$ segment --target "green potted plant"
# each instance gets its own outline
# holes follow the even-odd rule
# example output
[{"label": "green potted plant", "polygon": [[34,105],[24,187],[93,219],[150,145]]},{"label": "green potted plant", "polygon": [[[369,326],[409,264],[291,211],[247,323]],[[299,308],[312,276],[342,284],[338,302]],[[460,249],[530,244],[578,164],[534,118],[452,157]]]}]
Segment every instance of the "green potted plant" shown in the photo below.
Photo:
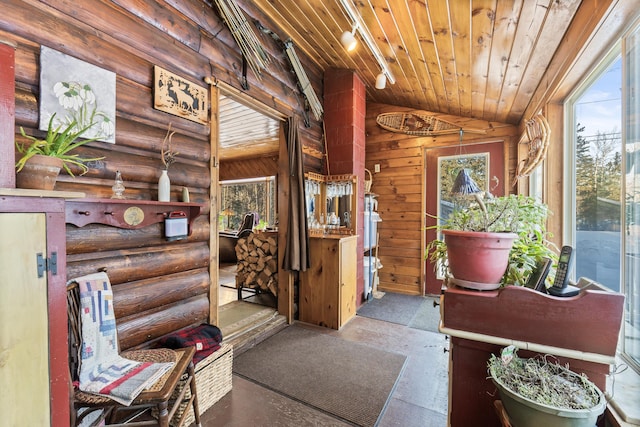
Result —
[{"label": "green potted plant", "polygon": [[30,143],[15,141],[17,151],[23,156],[16,162],[17,178],[17,185],[21,188],[31,188],[49,190],[54,188],[56,179],[61,168],[64,168],[69,175],[75,176],[70,168],[69,164],[75,165],[82,170],[81,174],[87,173],[88,169],[86,162],[100,160],[104,157],[92,158],[84,158],[71,152],[77,148],[87,143],[99,139],[95,138],[77,140],[94,125],[92,124],[77,130],[75,120],[66,125],[61,124],[57,126],[54,125],[55,114],[53,114],[48,124],[48,130],[43,140],[26,134],[22,126],[20,129],[21,135],[31,141]]},{"label": "green potted plant", "polygon": [[557,256],[547,239],[546,222],[549,212],[548,207],[531,196],[513,195],[494,197],[486,193],[479,192],[473,194],[473,202],[463,208],[455,209],[447,219],[435,227],[443,234],[443,240],[435,239],[428,244],[425,255],[446,278],[463,286],[482,290],[495,289],[505,284],[523,285],[541,260],[545,257],[555,260]]},{"label": "green potted plant", "polygon": [[594,426],[598,418],[606,409],[606,400],[602,392],[586,376],[577,374],[566,367],[548,360],[548,356],[525,359],[518,357],[517,350],[513,345],[502,349],[500,357],[492,354],[488,363],[488,374],[497,388],[503,405],[512,423],[520,427],[554,426],[561,427],[571,427]]}]

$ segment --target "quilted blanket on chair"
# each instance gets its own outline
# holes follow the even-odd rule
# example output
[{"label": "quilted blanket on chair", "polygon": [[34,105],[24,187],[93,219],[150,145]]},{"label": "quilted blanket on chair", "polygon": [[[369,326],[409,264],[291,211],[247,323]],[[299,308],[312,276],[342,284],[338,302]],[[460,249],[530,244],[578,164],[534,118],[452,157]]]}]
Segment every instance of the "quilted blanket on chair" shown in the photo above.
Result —
[{"label": "quilted blanket on chair", "polygon": [[109,279],[106,273],[97,273],[71,280],[78,283],[80,293],[82,332],[81,367],[79,375],[79,388],[83,391],[108,397],[124,405],[129,405],[144,390],[152,385],[166,372],[172,367],[174,363],[154,363],[133,361],[120,356],[118,352],[118,343],[115,316],[113,310],[113,296]]}]

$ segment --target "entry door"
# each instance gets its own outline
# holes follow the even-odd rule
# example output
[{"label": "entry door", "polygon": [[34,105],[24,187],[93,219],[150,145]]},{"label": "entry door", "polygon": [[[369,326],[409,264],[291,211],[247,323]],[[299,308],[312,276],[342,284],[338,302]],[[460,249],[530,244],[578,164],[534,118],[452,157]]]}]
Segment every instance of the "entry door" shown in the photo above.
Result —
[{"label": "entry door", "polygon": [[[436,225],[436,217],[446,217],[451,208],[450,197],[451,185],[459,169],[463,167],[470,169],[472,175],[481,189],[485,191],[490,190],[494,195],[499,196],[503,195],[505,186],[504,175],[504,142],[493,142],[450,147],[430,149],[426,150],[426,182],[424,187],[426,192],[426,236],[425,241],[427,246],[433,239],[438,238],[436,230],[430,228]],[[433,264],[426,260],[425,283],[425,294],[440,294],[441,284],[442,277],[437,277]]]}]

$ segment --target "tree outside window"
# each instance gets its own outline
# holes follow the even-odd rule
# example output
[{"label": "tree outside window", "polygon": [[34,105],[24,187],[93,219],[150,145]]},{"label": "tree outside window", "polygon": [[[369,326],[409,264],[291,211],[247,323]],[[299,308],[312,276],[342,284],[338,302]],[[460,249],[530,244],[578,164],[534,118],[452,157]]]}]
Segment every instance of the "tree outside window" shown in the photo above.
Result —
[{"label": "tree outside window", "polygon": [[275,177],[265,177],[256,179],[232,181],[225,181],[221,182],[221,210],[219,214],[219,229],[224,230],[238,230],[246,213],[255,212],[258,214],[258,222],[257,227],[262,228],[275,225],[276,216],[275,207]]}]

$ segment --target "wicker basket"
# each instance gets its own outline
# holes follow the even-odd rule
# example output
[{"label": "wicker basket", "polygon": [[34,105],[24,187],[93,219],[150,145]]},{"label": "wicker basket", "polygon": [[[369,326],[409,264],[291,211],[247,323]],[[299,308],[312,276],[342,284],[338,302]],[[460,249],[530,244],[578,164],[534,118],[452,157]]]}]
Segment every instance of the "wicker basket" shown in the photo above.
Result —
[{"label": "wicker basket", "polygon": [[365,167],[365,171],[367,175],[364,182],[365,189],[365,193],[370,193],[372,184],[372,176],[371,172],[367,169]]},{"label": "wicker basket", "polygon": [[[212,406],[232,389],[233,346],[230,344],[222,343],[221,348],[199,362],[195,367],[195,376],[200,413],[202,414]],[[188,426],[195,421],[192,405],[189,405],[187,415],[182,426]],[[174,426],[175,420],[179,419],[186,408],[186,403],[183,403],[176,412],[176,414],[172,419],[171,425]],[[175,392],[180,393],[184,385],[180,385]],[[190,398],[190,391],[188,390],[185,395],[185,399]]]}]

